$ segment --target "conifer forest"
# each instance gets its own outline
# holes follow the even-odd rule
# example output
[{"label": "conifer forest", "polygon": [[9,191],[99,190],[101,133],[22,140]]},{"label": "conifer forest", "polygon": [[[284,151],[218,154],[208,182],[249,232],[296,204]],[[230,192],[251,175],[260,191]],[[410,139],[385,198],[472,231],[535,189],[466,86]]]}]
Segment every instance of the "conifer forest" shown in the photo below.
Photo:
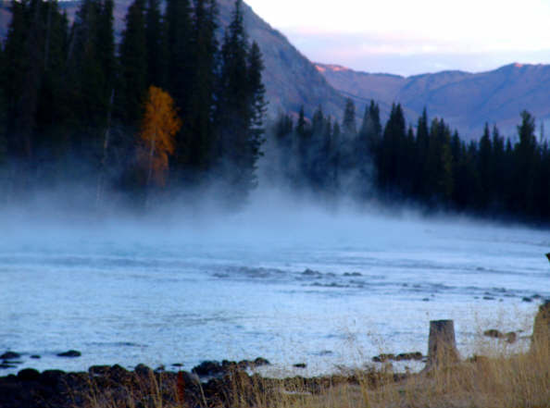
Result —
[{"label": "conifer forest", "polygon": [[241,204],[260,183],[282,183],[296,192],[305,191],[329,202],[345,196],[361,203],[412,203],[428,210],[435,208],[492,217],[511,217],[538,223],[550,222],[550,149],[530,112],[518,112],[517,135],[501,135],[496,124],[487,124],[482,136],[467,142],[441,118],[430,118],[426,110],[416,123],[407,123],[401,105],[394,103],[388,120],[383,124],[378,103],[373,100],[364,112],[357,112],[351,99],[342,107],[343,121],[324,114],[321,106],[314,112],[281,112],[278,118],[268,118],[266,92],[262,80],[263,65],[261,48],[245,32],[241,0],[236,0],[230,25],[219,27],[217,0],[135,0],[127,11],[124,30],[118,39],[114,29],[114,0],[83,0],[72,22],[56,1],[36,0],[12,1],[9,31],[0,49],[0,203],[12,203],[34,191],[82,183],[91,186],[90,205],[100,207],[113,198],[141,209],[151,205],[160,197],[216,183],[221,201]]}]

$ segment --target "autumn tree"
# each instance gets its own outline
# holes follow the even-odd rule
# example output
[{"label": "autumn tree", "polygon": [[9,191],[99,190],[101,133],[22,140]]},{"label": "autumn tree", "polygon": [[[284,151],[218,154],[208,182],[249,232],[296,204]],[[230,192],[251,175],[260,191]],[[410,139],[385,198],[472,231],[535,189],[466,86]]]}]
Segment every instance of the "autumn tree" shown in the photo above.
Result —
[{"label": "autumn tree", "polygon": [[145,106],[145,113],[143,119],[140,137],[144,145],[144,151],[142,155],[147,167],[147,178],[146,183],[149,188],[153,179],[157,185],[162,186],[165,184],[165,176],[168,169],[169,161],[169,156],[173,154],[175,147],[174,136],[179,130],[182,124],[180,119],[178,118],[173,99],[168,93],[157,87],[151,86],[148,92],[147,102]]}]

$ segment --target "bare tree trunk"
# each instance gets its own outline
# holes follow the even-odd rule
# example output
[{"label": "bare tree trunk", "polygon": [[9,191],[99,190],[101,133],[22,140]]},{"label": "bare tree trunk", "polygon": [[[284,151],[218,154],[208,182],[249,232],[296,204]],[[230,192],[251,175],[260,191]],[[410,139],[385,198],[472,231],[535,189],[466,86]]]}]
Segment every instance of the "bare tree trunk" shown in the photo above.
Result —
[{"label": "bare tree trunk", "polygon": [[110,141],[110,136],[112,117],[113,104],[114,104],[115,91],[113,87],[111,94],[108,113],[107,118],[107,124],[104,137],[103,151],[103,155],[98,179],[96,199],[96,208],[100,208],[103,193],[104,185],[105,171],[107,163],[107,153]]},{"label": "bare tree trunk", "polygon": [[146,200],[145,205],[147,209],[149,206],[150,191],[150,186],[152,177],[153,167],[153,163],[156,146],[156,140],[157,134],[155,131],[154,137],[152,141],[151,146],[149,157],[149,164],[147,180],[146,189],[147,190],[146,195]]}]

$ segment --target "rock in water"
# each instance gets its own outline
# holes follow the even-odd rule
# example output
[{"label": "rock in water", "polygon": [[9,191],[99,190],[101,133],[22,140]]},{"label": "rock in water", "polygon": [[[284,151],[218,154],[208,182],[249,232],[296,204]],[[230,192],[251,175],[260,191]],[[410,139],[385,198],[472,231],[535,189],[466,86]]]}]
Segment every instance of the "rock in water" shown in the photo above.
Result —
[{"label": "rock in water", "polygon": [[57,356],[62,357],[76,358],[81,356],[81,352],[80,352],[76,350],[69,350],[69,351],[61,353],[58,353]]},{"label": "rock in water", "polygon": [[22,356],[18,353],[10,351],[9,351],[5,353],[1,355],[0,354],[0,359],[5,360],[12,360],[20,358]]},{"label": "rock in water", "polygon": [[547,253],[546,256],[550,262],[550,253]]},{"label": "rock in water", "polygon": [[498,330],[494,329],[492,329],[484,331],[484,336],[493,338],[500,339],[504,338],[505,336],[503,333]]}]

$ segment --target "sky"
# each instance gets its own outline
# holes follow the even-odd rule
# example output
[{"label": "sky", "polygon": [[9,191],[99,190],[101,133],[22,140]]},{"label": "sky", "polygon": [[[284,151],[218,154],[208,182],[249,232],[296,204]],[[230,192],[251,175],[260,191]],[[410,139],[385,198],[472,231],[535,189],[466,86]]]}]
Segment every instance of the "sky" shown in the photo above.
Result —
[{"label": "sky", "polygon": [[360,71],[409,75],[446,70],[461,70],[471,72],[488,71],[510,63],[550,63],[550,0],[377,0],[338,0],[334,1],[312,0],[245,0],[260,17],[287,36],[292,43],[312,61],[342,65]]}]

